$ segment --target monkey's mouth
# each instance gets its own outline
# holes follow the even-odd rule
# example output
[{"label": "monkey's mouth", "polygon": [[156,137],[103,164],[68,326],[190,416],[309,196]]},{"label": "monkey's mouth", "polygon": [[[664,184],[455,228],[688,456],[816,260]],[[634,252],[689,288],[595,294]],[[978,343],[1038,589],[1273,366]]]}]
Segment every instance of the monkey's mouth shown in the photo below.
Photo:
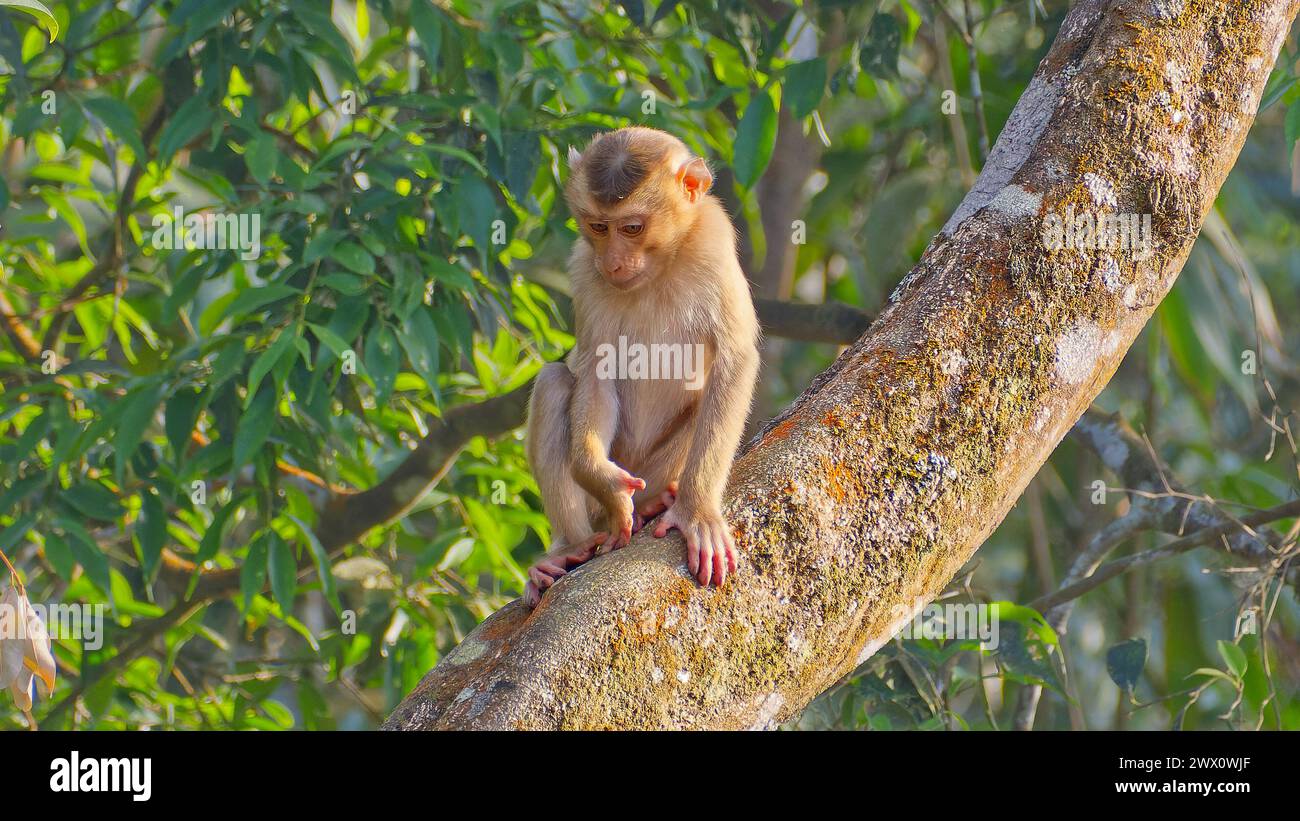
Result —
[{"label": "monkey's mouth", "polygon": [[609,284],[618,289],[626,291],[631,290],[639,285],[644,279],[644,271],[638,271],[619,279],[606,275],[605,279]]}]

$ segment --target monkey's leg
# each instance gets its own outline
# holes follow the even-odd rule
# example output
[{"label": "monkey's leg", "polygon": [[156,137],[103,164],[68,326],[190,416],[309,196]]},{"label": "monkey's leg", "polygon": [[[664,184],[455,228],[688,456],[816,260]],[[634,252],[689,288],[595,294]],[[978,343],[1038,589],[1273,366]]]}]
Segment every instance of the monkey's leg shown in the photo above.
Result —
[{"label": "monkey's leg", "polygon": [[552,548],[529,569],[529,580],[525,592],[526,603],[532,608],[539,601],[542,593],[570,570],[591,558],[597,545],[604,542],[606,534],[593,534],[588,507],[589,497],[573,478],[571,472],[569,407],[575,378],[563,363],[550,363],[537,376],[530,402],[526,438],[526,452],[531,469],[540,489],[545,512],[553,532]]},{"label": "monkey's leg", "polygon": [[526,451],[529,464],[540,490],[545,512],[553,530],[555,544],[578,544],[592,536],[593,532],[589,519],[587,494],[572,477],[570,458],[570,433],[569,410],[574,378],[564,363],[552,363],[545,366],[537,376],[529,407],[526,437]]},{"label": "monkey's leg", "polygon": [[652,497],[638,506],[634,514],[633,533],[639,532],[648,522],[669,509],[676,500],[678,484],[676,480],[669,482],[667,489]]},{"label": "monkey's leg", "polygon": [[[641,461],[639,473],[645,477],[647,486],[644,492],[636,494],[633,533],[638,532],[651,520],[669,510],[677,500],[679,479],[690,448],[695,413],[693,407],[687,407],[673,420]],[[605,552],[603,547],[596,552]]]}]

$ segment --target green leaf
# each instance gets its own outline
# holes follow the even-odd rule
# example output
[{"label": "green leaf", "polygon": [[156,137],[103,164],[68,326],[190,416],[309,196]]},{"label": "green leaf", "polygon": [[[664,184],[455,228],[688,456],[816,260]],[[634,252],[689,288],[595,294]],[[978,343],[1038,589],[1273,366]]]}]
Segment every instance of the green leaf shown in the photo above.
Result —
[{"label": "green leaf", "polygon": [[298,337],[298,333],[296,327],[285,327],[279,334],[273,343],[254,360],[249,372],[247,387],[247,396],[244,406],[248,407],[256,396],[262,380],[293,347]]},{"label": "green leaf", "polygon": [[1244,651],[1237,645],[1220,639],[1216,645],[1230,672],[1239,680],[1244,676],[1248,665],[1247,658]]},{"label": "green leaf", "polygon": [[424,49],[427,59],[427,63],[431,72],[436,71],[442,42],[442,31],[439,15],[429,0],[412,0],[411,7],[411,26],[415,31]]},{"label": "green leaf", "polygon": [[240,589],[242,601],[241,611],[245,616],[253,599],[263,588],[267,574],[267,536],[265,531],[250,544],[242,565],[240,575]]},{"label": "green leaf", "polygon": [[97,481],[87,481],[74,484],[62,493],[61,497],[80,513],[88,518],[103,521],[112,521],[121,515],[121,506],[114,493]]},{"label": "green leaf", "polygon": [[37,18],[49,32],[49,38],[51,43],[56,40],[60,31],[58,21],[47,7],[36,0],[0,0],[0,7],[9,7],[21,10]]},{"label": "green leaf", "polygon": [[358,275],[345,272],[334,272],[318,279],[319,284],[326,286],[337,292],[346,296],[359,296],[367,291],[367,284],[365,279]]},{"label": "green leaf", "polygon": [[139,446],[145,431],[152,420],[160,402],[163,385],[159,382],[154,382],[145,386],[141,386],[128,393],[122,413],[117,425],[117,433],[114,440],[115,454],[114,474],[116,483],[121,486],[125,468]]},{"label": "green leaf", "polygon": [[224,317],[237,316],[255,311],[265,306],[289,297],[301,295],[301,291],[288,285],[278,284],[272,284],[264,287],[245,290],[229,303],[221,315]]},{"label": "green leaf", "polygon": [[0,531],[0,551],[10,551],[20,541],[35,522],[37,515],[35,511],[25,514]]},{"label": "green leaf", "polygon": [[319,577],[321,580],[323,592],[337,614],[341,612],[341,605],[338,597],[336,581],[333,575],[328,554],[324,547],[310,527],[294,516],[287,516],[296,526],[306,541]]},{"label": "green leaf", "polygon": [[49,477],[45,474],[39,472],[13,481],[9,488],[0,494],[0,513],[9,512],[32,492],[46,482]]},{"label": "green leaf", "polygon": [[801,120],[813,112],[822,101],[827,78],[827,63],[825,58],[820,58],[799,62],[787,67],[783,91],[785,103],[795,118]]},{"label": "green leaf", "polygon": [[141,493],[142,503],[140,518],[136,525],[135,534],[142,571],[146,580],[152,580],[159,566],[162,550],[167,540],[167,518],[163,502],[159,495],[151,490],[147,489]]},{"label": "green leaf", "polygon": [[80,213],[69,201],[68,197],[61,191],[49,188],[41,189],[41,196],[68,224],[76,237],[83,254],[92,259],[94,258],[89,249],[85,225]]},{"label": "green leaf", "polygon": [[85,107],[98,118],[121,140],[131,148],[136,158],[142,161],[147,160],[147,152],[142,142],[135,115],[127,105],[115,99],[107,97],[99,97],[86,100]]},{"label": "green leaf", "polygon": [[751,188],[763,174],[771,158],[775,146],[778,119],[776,103],[769,92],[760,90],[753,93],[739,124],[734,145],[734,159],[733,163],[738,183],[747,188]]},{"label": "green leaf", "polygon": [[391,329],[385,324],[368,333],[365,351],[365,369],[375,384],[376,401],[381,405],[385,403],[393,388],[401,361],[398,342]]},{"label": "green leaf", "polygon": [[342,231],[335,229],[326,229],[313,236],[304,249],[302,261],[305,265],[309,265],[329,255],[333,249],[337,245],[344,235]]},{"label": "green leaf", "polygon": [[1144,668],[1148,655],[1147,643],[1142,638],[1135,638],[1113,645],[1108,651],[1106,657],[1107,672],[1113,681],[1126,693],[1132,693]]},{"label": "green leaf", "polygon": [[260,185],[265,186],[275,173],[279,151],[272,136],[265,132],[259,132],[246,148],[245,160],[250,173]]},{"label": "green leaf", "polygon": [[861,45],[859,53],[859,67],[864,72],[886,80],[900,76],[897,68],[902,37],[901,27],[897,19],[889,14],[877,13],[873,19],[866,38]]},{"label": "green leaf", "polygon": [[171,116],[159,139],[157,160],[160,165],[166,165],[175,153],[195,139],[211,125],[215,115],[215,107],[203,94],[195,94],[183,103],[179,109]]},{"label": "green leaf", "polygon": [[272,386],[263,386],[257,392],[238,425],[234,440],[231,470],[236,471],[250,460],[253,455],[263,446],[271,432],[276,420],[279,392]]},{"label": "green leaf", "polygon": [[194,559],[195,565],[200,565],[216,556],[220,548],[225,527],[232,515],[240,506],[240,500],[236,499],[223,506],[214,513],[212,520],[201,538],[199,549]]},{"label": "green leaf", "polygon": [[1008,621],[1022,624],[1028,627],[1032,627],[1039,637],[1045,644],[1055,646],[1059,643],[1059,637],[1044,617],[1037,611],[1027,606],[1019,605],[1009,601],[995,601],[990,604],[993,617],[1000,621]]},{"label": "green leaf", "polygon": [[1300,136],[1300,102],[1295,102],[1288,108],[1285,120],[1285,139],[1288,149],[1292,148]]},{"label": "green leaf", "polygon": [[177,463],[181,461],[187,449],[199,415],[205,403],[205,395],[202,391],[182,388],[168,399],[165,412],[165,432]]},{"label": "green leaf", "polygon": [[44,551],[44,556],[59,577],[65,581],[71,581],[76,563],[68,543],[63,537],[56,533],[50,532],[45,534]]},{"label": "green leaf", "polygon": [[65,518],[60,518],[55,521],[69,538],[68,542],[72,555],[96,587],[107,595],[111,590],[111,574],[108,559],[95,542],[92,536],[80,524]]},{"label": "green leaf", "polygon": [[337,243],[333,250],[333,258],[341,264],[353,271],[364,276],[371,276],[375,270],[375,264],[374,257],[362,247],[350,241]]},{"label": "green leaf", "polygon": [[438,386],[439,362],[439,339],[435,325],[427,310],[416,310],[406,326],[398,330],[398,338],[410,361],[415,372],[422,377],[430,390],[436,394]]},{"label": "green leaf", "polygon": [[325,350],[320,352],[317,362],[326,363],[333,360],[325,355],[326,350],[335,358],[342,359],[345,353],[351,350],[350,345],[330,328],[312,323],[308,323],[308,327],[323,345]]},{"label": "green leaf", "polygon": [[492,223],[499,217],[496,200],[489,185],[477,176],[466,176],[461,179],[455,190],[460,228],[473,240],[475,245],[483,254],[487,254],[491,248]]},{"label": "green leaf", "polygon": [[268,566],[273,594],[280,607],[283,614],[287,616],[291,614],[296,591],[297,577],[297,565],[292,546],[272,530],[269,540]]}]

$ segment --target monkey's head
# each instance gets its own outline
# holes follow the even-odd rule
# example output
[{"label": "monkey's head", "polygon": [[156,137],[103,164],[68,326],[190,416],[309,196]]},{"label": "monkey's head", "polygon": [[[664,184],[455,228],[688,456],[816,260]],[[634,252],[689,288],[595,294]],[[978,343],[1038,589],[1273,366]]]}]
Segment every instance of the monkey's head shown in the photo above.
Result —
[{"label": "monkey's head", "polygon": [[592,247],[594,265],[605,280],[619,289],[630,290],[658,277],[670,264],[684,236],[694,226],[699,204],[707,194],[713,179],[703,159],[694,156],[680,140],[662,131],[641,127],[629,127],[598,135],[581,154],[571,147],[569,154],[570,176],[565,189],[566,200],[578,226],[582,239]]}]

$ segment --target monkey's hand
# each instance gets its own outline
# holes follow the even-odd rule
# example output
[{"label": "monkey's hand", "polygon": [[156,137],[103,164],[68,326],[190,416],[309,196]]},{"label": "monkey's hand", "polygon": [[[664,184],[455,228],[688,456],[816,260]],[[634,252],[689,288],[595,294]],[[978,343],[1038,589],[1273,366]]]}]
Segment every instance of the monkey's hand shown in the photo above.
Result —
[{"label": "monkey's hand", "polygon": [[671,506],[658,521],[654,534],[656,538],[663,538],[672,528],[681,532],[686,543],[688,568],[702,586],[707,586],[712,582],[721,587],[729,573],[734,573],[737,565],[736,547],[728,525],[719,511],[689,511],[680,502]]},{"label": "monkey's hand", "polygon": [[635,515],[633,495],[646,487],[645,481],[634,476],[613,462],[609,462],[604,481],[607,491],[604,495],[604,501],[607,517],[607,529],[611,537],[597,549],[597,554],[602,555],[625,546],[630,540],[633,530]]}]

